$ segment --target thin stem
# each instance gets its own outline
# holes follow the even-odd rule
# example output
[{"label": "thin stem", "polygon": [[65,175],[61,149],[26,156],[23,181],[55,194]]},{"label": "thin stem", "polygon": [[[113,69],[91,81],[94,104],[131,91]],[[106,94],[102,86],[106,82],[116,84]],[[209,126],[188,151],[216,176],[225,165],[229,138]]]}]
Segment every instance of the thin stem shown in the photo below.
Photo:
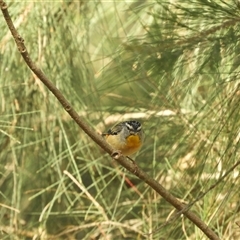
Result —
[{"label": "thin stem", "polygon": [[[113,151],[112,147],[105,142],[101,136],[88,126],[84,120],[78,114],[67,100],[59,90],[46,76],[37,66],[30,57],[25,45],[22,37],[18,33],[14,26],[8,11],[6,3],[4,1],[0,0],[0,5],[3,15],[8,26],[13,36],[19,51],[28,66],[32,71],[43,83],[53,94],[59,101],[63,107],[84,132],[95,142],[108,153],[111,155]],[[171,194],[160,184],[156,180],[152,178],[138,167],[130,161],[128,161],[123,155],[117,155],[114,159],[120,164],[128,170],[146,183],[160,195],[168,202],[180,211],[184,209],[185,205],[178,200]],[[199,217],[189,210],[187,210],[182,213],[190,220],[199,228],[200,228],[209,239],[218,240],[220,239],[213,230],[208,227]]]}]

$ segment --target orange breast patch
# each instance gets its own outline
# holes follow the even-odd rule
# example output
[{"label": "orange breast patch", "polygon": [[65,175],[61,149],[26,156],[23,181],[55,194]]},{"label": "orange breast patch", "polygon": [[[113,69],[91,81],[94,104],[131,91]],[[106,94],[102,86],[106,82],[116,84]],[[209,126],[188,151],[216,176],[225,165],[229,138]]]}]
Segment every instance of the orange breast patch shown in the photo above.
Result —
[{"label": "orange breast patch", "polygon": [[140,139],[138,135],[130,135],[127,139],[127,146],[129,147],[136,148],[140,147],[141,143]]}]

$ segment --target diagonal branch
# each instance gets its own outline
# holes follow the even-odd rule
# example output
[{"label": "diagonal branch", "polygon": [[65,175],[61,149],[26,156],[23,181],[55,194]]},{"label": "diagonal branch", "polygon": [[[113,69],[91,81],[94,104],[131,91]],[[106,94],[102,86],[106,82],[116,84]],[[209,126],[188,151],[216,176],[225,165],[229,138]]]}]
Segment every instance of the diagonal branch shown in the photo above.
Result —
[{"label": "diagonal branch", "polygon": [[[103,140],[103,138],[87,125],[85,121],[78,114],[63,95],[59,90],[46,76],[36,65],[31,59],[27,50],[25,46],[23,38],[20,36],[14,26],[8,11],[6,3],[2,0],[0,0],[0,5],[3,15],[8,26],[13,36],[19,51],[28,66],[32,71],[43,83],[53,94],[59,101],[64,108],[72,118],[87,135],[96,143],[108,153],[111,155],[114,149]],[[128,161],[125,157],[118,155],[115,159],[116,161],[128,170],[146,183],[167,201],[172,205],[179,211],[183,210],[185,206],[171,194],[161,185],[147,174],[130,161]],[[214,231],[209,228],[199,217],[189,210],[187,210],[182,212],[184,215],[203,231],[206,236],[210,239],[219,240],[219,238]]]}]

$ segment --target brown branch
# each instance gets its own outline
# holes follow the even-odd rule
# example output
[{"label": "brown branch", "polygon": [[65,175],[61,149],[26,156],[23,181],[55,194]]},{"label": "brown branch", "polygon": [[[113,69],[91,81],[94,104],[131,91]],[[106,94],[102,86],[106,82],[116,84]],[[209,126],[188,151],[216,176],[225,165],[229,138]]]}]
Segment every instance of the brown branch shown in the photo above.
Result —
[{"label": "brown branch", "polygon": [[178,217],[186,211],[190,209],[194,204],[203,198],[204,198],[204,196],[221,183],[222,183],[225,178],[231,173],[232,173],[235,168],[240,165],[240,161],[238,161],[221,177],[204,192],[199,195],[196,199],[188,204],[186,204],[184,208],[181,210],[177,212],[172,216],[171,216],[169,220],[164,223],[159,227],[152,232],[151,234],[153,234],[167,225],[171,222],[178,218]]},{"label": "brown branch", "polygon": [[[87,125],[85,122],[72,107],[68,101],[58,89],[45,75],[36,65],[31,59],[25,46],[23,38],[20,36],[14,26],[8,11],[6,3],[2,0],[0,0],[0,5],[3,15],[8,26],[12,34],[17,45],[19,51],[28,66],[32,71],[54,95],[59,101],[71,117],[88,136],[108,153],[111,155],[114,149],[103,140],[103,138]],[[184,209],[185,205],[180,202],[161,185],[147,174],[130,161],[128,161],[124,156],[117,155],[115,158],[116,161],[132,173],[134,174],[146,183],[160,195],[168,202],[180,211]],[[203,232],[209,239],[218,240],[220,239],[213,230],[208,227],[199,217],[189,210],[182,213],[190,220],[199,228],[203,231]]]}]

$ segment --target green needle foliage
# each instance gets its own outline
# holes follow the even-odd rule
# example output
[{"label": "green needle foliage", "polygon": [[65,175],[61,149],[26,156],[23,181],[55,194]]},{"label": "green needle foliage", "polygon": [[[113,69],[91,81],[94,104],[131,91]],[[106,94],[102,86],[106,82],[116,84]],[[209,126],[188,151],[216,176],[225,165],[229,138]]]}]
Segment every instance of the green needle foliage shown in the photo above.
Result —
[{"label": "green needle foliage", "polygon": [[[103,132],[117,122],[131,118],[138,119],[143,123],[146,137],[143,148],[134,158],[139,166],[156,179],[175,196],[187,204],[197,200],[191,208],[221,239],[236,239],[240,238],[239,166],[228,172],[239,160],[240,91],[239,84],[240,43],[239,38],[240,6],[237,0],[224,1],[220,0],[144,1],[101,1],[33,2],[9,3],[9,11],[16,27],[23,38],[30,54],[36,63],[57,86],[80,114],[96,131]],[[22,59],[8,30],[6,23],[2,20],[0,24],[0,135],[0,233],[1,239],[188,239],[207,239],[203,233],[184,217],[175,217],[174,208],[140,180],[120,167],[79,129],[52,95],[30,71]]]}]

